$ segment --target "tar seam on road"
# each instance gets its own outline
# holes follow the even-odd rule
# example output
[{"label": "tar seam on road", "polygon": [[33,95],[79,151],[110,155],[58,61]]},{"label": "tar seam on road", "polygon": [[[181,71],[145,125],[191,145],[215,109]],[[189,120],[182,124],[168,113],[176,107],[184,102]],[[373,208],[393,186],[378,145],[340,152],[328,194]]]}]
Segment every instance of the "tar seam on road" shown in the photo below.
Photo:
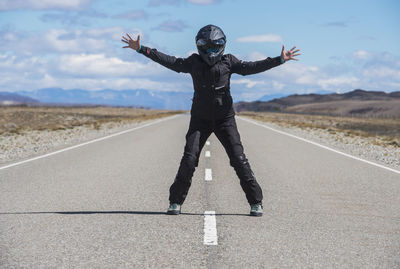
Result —
[{"label": "tar seam on road", "polygon": [[60,153],[77,148],[82,146],[101,141],[106,139],[124,134],[130,132],[146,127],[162,122],[168,120],[175,118],[182,115],[175,115],[173,116],[161,119],[133,128],[126,130],[113,134],[103,137],[92,140],[76,145],[66,148],[49,153],[32,158],[22,161],[14,163],[1,167],[0,166],[0,170],[6,169],[15,166],[36,160],[54,155]]},{"label": "tar seam on road", "polygon": [[254,121],[240,117],[237,117],[240,119],[244,121],[252,123],[259,126],[276,132],[287,136],[292,137],[297,139],[317,146],[331,151],[356,160],[364,162],[371,165],[377,166],[377,167],[385,169],[395,173],[400,174],[400,171],[395,169],[390,168],[386,166],[379,164],[348,154],[331,148],[312,141],[302,138],[292,134],[281,131]]},{"label": "tar seam on road", "polygon": [[207,245],[218,245],[216,222],[215,211],[205,211],[204,214],[204,244]]}]

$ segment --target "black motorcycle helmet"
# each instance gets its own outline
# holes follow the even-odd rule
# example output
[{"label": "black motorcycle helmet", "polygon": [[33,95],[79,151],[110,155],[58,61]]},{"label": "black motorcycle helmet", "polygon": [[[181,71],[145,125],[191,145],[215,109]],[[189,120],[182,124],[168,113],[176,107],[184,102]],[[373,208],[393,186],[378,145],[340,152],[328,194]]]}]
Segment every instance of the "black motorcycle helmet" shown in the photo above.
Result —
[{"label": "black motorcycle helmet", "polygon": [[226,37],[222,30],[218,26],[212,25],[207,25],[200,29],[195,39],[199,54],[206,63],[211,66],[218,62],[221,58],[224,52],[225,47],[226,43]]}]

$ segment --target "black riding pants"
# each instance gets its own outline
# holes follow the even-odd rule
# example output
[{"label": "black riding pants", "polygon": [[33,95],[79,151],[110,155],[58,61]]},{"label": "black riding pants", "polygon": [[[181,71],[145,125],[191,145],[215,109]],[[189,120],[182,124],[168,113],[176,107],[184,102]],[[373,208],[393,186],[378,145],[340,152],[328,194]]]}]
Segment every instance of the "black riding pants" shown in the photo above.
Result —
[{"label": "black riding pants", "polygon": [[214,132],[217,137],[224,147],[230,159],[230,165],[234,168],[236,173],[240,180],[241,187],[245,193],[248,203],[251,204],[261,203],[263,198],[262,191],[256,180],[246,157],[244,153],[234,116],[228,118],[214,121],[201,119],[195,117],[191,117],[189,129],[186,135],[186,143],[183,156],[174,182],[171,186],[169,199],[170,203],[175,203],[182,204],[186,197],[191,184],[193,174],[198,164],[200,152],[209,136]]}]

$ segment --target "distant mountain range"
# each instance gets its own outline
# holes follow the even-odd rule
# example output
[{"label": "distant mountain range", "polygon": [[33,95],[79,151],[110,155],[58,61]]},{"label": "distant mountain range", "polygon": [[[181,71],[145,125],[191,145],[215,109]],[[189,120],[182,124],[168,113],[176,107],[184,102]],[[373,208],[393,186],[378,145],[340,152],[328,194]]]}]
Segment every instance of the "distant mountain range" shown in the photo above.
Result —
[{"label": "distant mountain range", "polygon": [[[358,89],[353,91],[342,94],[331,93],[329,94],[304,94],[300,95],[296,94],[284,97],[280,94],[268,95],[263,96],[261,100],[250,102],[239,102],[234,104],[235,111],[265,111],[298,113],[317,114],[340,115],[354,115],[358,114],[379,116],[400,117],[400,92],[396,92],[388,93],[376,91],[366,91]],[[191,106],[192,92],[168,92],[141,90],[108,90],[92,91],[76,89],[74,90],[66,90],[59,88],[47,88],[33,91],[21,91],[17,93],[5,92],[0,92],[0,105],[13,105],[17,104],[40,105],[46,104],[55,105],[102,105],[143,107],[157,109],[188,110]]]},{"label": "distant mountain range", "polygon": [[[269,100],[277,99],[288,96],[288,94],[280,93],[276,93],[272,94],[268,94],[261,97],[256,101],[271,101]],[[333,92],[321,91],[316,91],[318,92],[314,92],[314,94],[318,94],[323,95],[330,94]]]},{"label": "distant mountain range", "polygon": [[286,94],[276,93],[278,94],[268,94],[263,96],[256,101],[265,101],[263,102],[269,101],[274,99],[278,99],[286,96],[288,95]]},{"label": "distant mountain range", "polygon": [[189,92],[170,92],[139,90],[109,90],[91,91],[78,89],[70,90],[66,90],[59,88],[47,88],[31,91],[21,91],[17,93],[3,92],[0,95],[0,104],[6,105],[9,104],[26,104],[37,105],[38,103],[68,105],[99,105],[122,106],[144,107],[148,108],[159,109],[186,110],[190,108],[193,93]]},{"label": "distant mountain range", "polygon": [[18,94],[7,92],[0,92],[0,105],[7,105],[26,104],[31,104],[38,103],[40,102],[32,98]]},{"label": "distant mountain range", "polygon": [[388,93],[376,91],[366,91],[359,89],[342,94],[307,94],[299,95],[297,94],[271,100],[266,102],[262,101],[246,102],[239,102],[234,105],[236,111],[255,111],[259,112],[263,111],[278,112],[304,113],[311,114],[338,115],[345,116],[361,114],[368,115],[394,117],[400,117],[400,92],[396,92]]}]

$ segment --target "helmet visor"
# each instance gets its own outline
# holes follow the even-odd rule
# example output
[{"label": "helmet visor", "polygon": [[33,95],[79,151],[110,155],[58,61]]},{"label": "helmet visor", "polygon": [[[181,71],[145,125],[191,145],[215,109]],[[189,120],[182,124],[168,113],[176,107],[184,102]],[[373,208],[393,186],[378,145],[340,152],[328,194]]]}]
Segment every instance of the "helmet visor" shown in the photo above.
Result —
[{"label": "helmet visor", "polygon": [[225,45],[225,41],[224,38],[219,38],[221,39],[213,40],[199,39],[196,41],[196,45],[199,47],[203,47],[207,45],[209,45],[206,47],[210,47],[221,46]]},{"label": "helmet visor", "polygon": [[196,45],[199,47],[205,46],[208,42],[206,42],[208,41],[204,39],[200,39],[196,41]]},{"label": "helmet visor", "polygon": [[225,39],[223,38],[219,38],[221,39],[213,40],[212,43],[216,45],[221,46],[225,45]]}]

